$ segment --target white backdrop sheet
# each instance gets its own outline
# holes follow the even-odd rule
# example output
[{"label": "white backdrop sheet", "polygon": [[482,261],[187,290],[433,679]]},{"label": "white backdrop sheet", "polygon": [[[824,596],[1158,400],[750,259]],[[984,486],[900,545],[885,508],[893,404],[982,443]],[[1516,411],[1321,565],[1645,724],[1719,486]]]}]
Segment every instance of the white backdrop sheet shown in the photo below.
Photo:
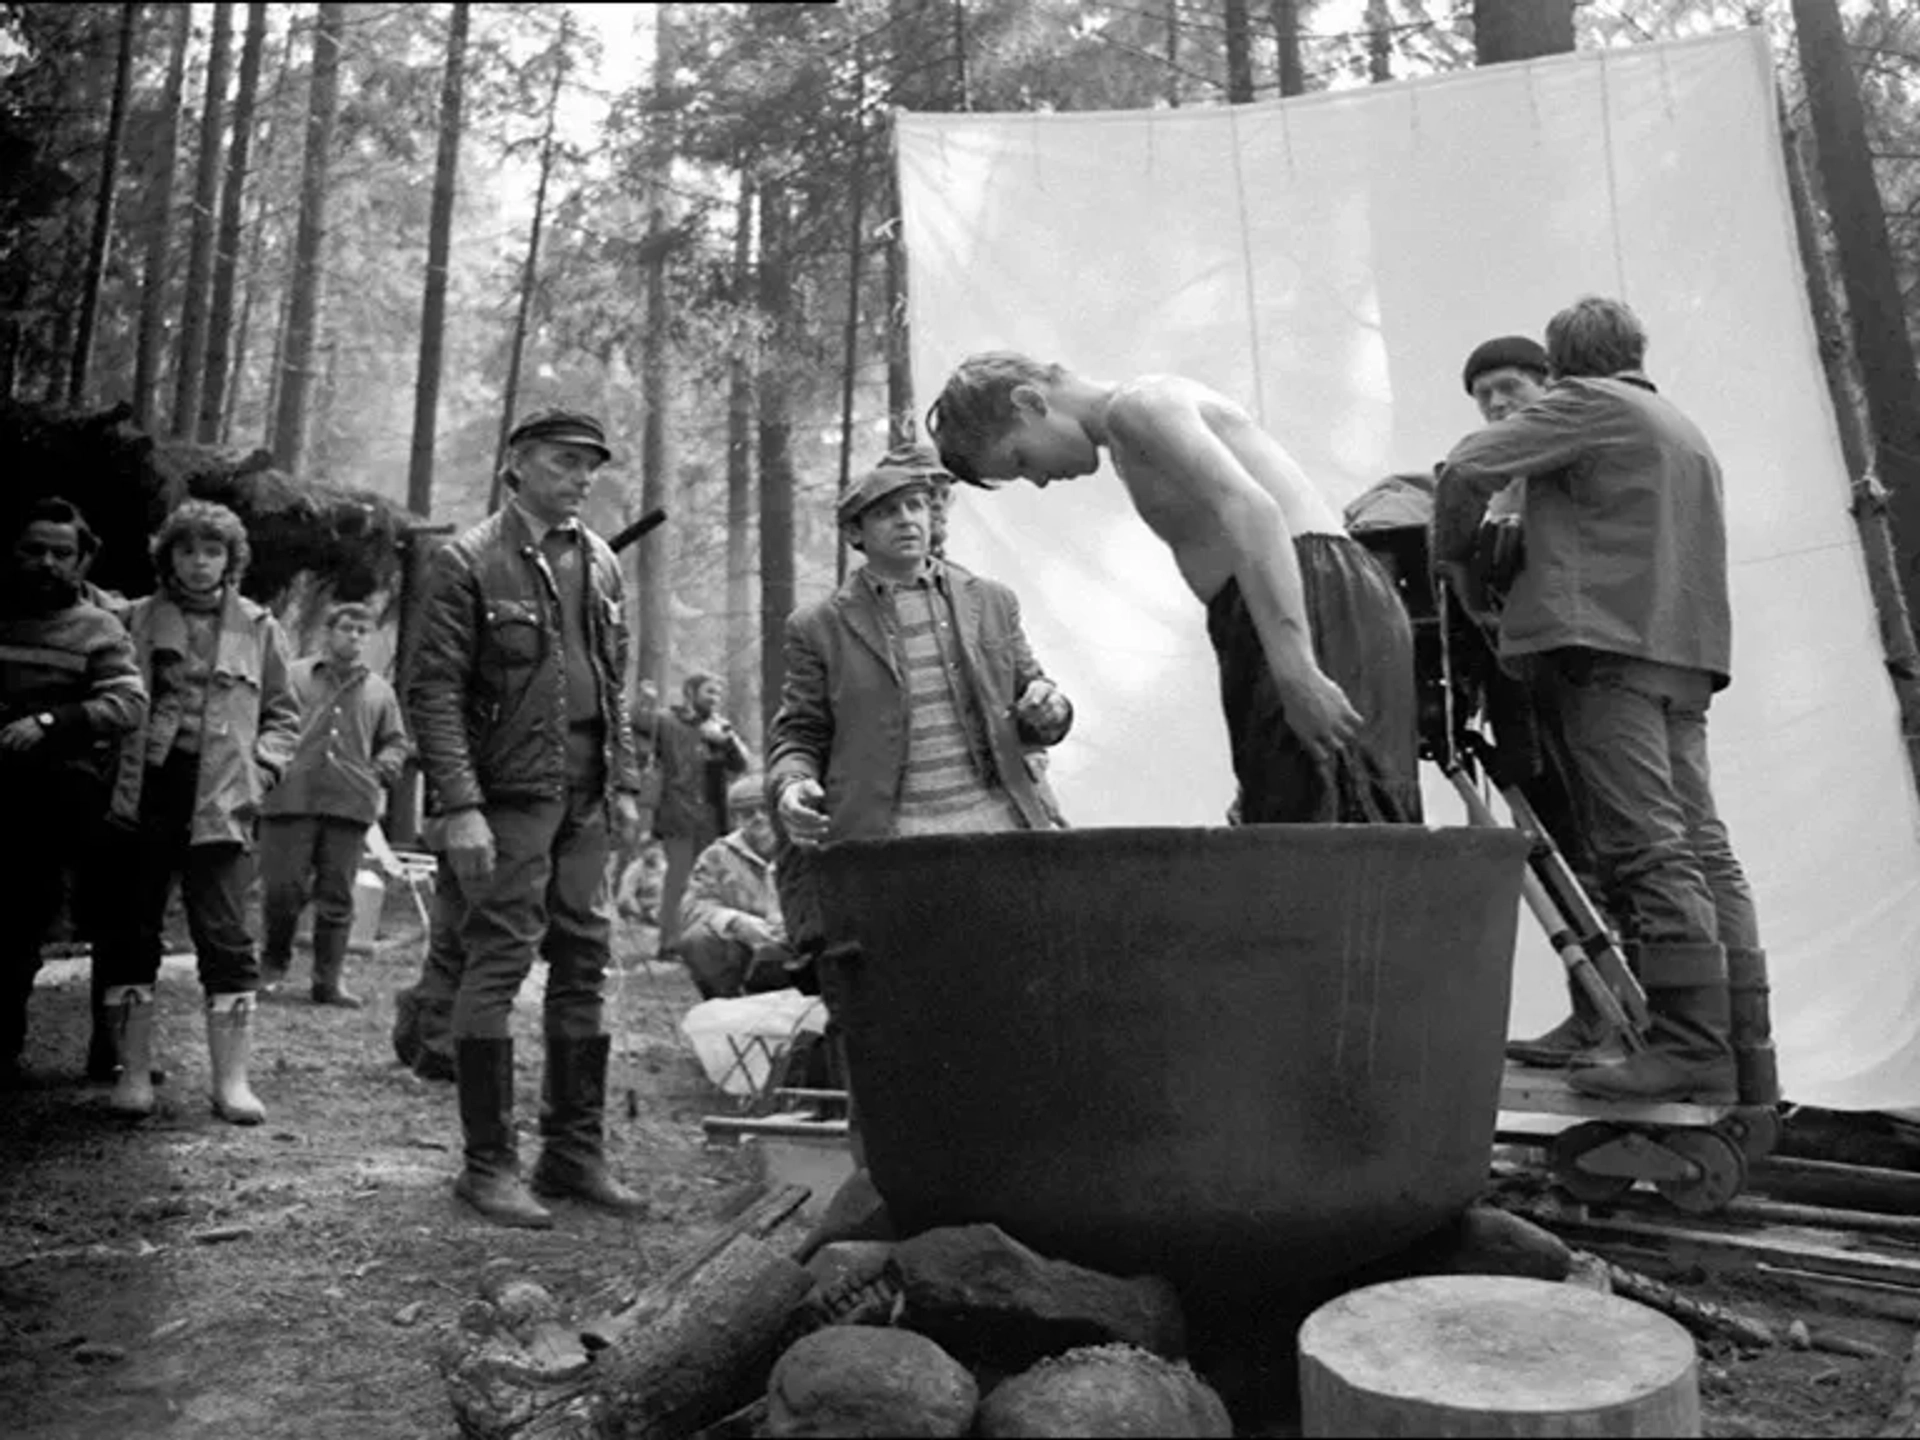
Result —
[{"label": "white backdrop sheet", "polygon": [[[1540,334],[1550,313],[1585,292],[1625,297],[1650,328],[1649,373],[1709,434],[1725,466],[1735,612],[1734,682],[1711,712],[1716,792],[1755,888],[1773,965],[1775,1027],[1789,1099],[1849,1110],[1920,1106],[1920,812],[1902,748],[1792,230],[1768,49],[1757,31],[1673,44],[1608,50],[1252,106],[1131,112],[898,116],[896,129],[916,392],[924,407],[954,362],[979,348],[1017,348],[1105,380],[1163,371],[1198,377],[1248,404],[1340,505],[1388,473],[1427,468],[1478,420],[1457,378],[1471,346],[1496,333]],[[1018,590],[1034,647],[1076,702],[1078,719],[1051,772],[1076,825],[1221,824],[1234,790],[1203,614],[1107,469],[1072,484],[959,495],[949,553]],[[1516,969],[1514,1030],[1540,1029],[1564,1008],[1558,966],[1527,923]],[[1459,823],[1458,801],[1426,766],[1431,821]]]}]

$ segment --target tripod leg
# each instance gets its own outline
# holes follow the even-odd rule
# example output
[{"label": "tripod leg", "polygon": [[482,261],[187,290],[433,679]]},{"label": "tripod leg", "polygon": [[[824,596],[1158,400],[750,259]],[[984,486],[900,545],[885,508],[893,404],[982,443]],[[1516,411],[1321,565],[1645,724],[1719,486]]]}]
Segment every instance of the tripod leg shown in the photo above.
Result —
[{"label": "tripod leg", "polygon": [[[1566,968],[1570,978],[1587,995],[1607,1027],[1619,1035],[1629,1052],[1644,1047],[1644,1041],[1630,1009],[1598,971],[1582,938],[1572,930],[1553,897],[1531,864],[1522,881],[1522,896]],[[1471,824],[1484,828],[1500,828],[1500,823],[1460,766],[1446,771],[1466,807]],[[1623,956],[1619,957],[1620,970],[1631,980]],[[1633,993],[1639,994],[1636,981]]]},{"label": "tripod leg", "polygon": [[1619,945],[1613,939],[1604,920],[1519,787],[1508,786],[1501,793],[1520,828],[1532,841],[1531,865],[1606,984],[1611,986],[1636,1032],[1645,1030],[1649,1022],[1645,993]]}]

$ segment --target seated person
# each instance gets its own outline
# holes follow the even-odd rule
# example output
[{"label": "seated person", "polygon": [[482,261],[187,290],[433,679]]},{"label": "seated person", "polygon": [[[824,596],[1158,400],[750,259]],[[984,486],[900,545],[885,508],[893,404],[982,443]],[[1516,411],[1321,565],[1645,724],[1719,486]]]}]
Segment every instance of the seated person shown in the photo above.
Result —
[{"label": "seated person", "polygon": [[695,862],[686,888],[677,950],[704,1000],[788,987],[791,952],[787,943],[774,876],[775,833],[766,802],[764,776],[756,772],[734,780],[726,796],[737,827],[706,847]]}]

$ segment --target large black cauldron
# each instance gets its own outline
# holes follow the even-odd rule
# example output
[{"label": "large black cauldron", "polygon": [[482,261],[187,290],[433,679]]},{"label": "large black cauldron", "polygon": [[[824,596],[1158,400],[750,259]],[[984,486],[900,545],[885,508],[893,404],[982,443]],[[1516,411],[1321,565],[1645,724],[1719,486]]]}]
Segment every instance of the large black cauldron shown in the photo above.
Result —
[{"label": "large black cauldron", "polygon": [[902,1232],[989,1220],[1039,1251],[1115,1273],[1162,1273],[1190,1294],[1246,1299],[1295,1293],[1396,1250],[1455,1215],[1485,1187],[1496,1112],[1525,841],[1510,830],[1252,825],[1233,829],[1111,829],[843,843],[818,857],[828,934],[846,945],[824,974],[829,1002],[846,1029],[853,1087],[871,1175]]}]

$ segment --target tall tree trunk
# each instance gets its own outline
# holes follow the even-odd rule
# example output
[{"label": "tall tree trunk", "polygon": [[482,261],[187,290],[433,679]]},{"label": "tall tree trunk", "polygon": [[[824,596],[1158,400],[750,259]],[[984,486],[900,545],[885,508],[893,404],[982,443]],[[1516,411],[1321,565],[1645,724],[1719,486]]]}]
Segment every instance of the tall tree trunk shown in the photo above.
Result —
[{"label": "tall tree trunk", "polygon": [[1473,0],[1472,13],[1477,64],[1486,65],[1570,52],[1575,48],[1573,22],[1574,0]]},{"label": "tall tree trunk", "polygon": [[104,139],[99,188],[96,201],[76,333],[72,350],[66,397],[69,405],[79,406],[85,397],[106,258],[113,227],[114,201],[139,9],[137,0],[123,0],[118,52],[106,134]]},{"label": "tall tree trunk", "polygon": [[[646,326],[642,340],[640,374],[644,410],[641,453],[643,510],[673,509],[674,491],[668,407],[671,388],[670,307],[667,282],[670,216],[667,180],[674,151],[671,101],[676,63],[674,5],[661,3],[656,9],[656,33],[650,111],[647,258],[644,275]],[[636,674],[655,683],[663,697],[670,693],[668,672],[672,650],[672,543],[669,528],[660,526],[637,543],[639,617]]]},{"label": "tall tree trunk", "polygon": [[[756,676],[752,598],[752,560],[749,543],[754,497],[752,459],[754,405],[752,328],[744,322],[738,326],[729,357],[727,453],[727,525],[726,548],[727,602],[726,641],[728,695],[734,714],[759,716],[759,707],[749,708],[749,697],[754,693]],[[742,162],[733,255],[733,295],[743,312],[751,293],[755,191],[750,162]]]},{"label": "tall tree trunk", "polygon": [[408,479],[409,510],[425,519],[431,512],[438,397],[443,365],[450,243],[462,122],[465,56],[471,7],[468,0],[455,0],[452,10],[440,106],[438,149],[431,207],[425,292],[423,301],[415,409]]},{"label": "tall tree trunk", "polygon": [[954,53],[952,102],[950,108],[959,111],[971,110],[970,88],[969,43],[965,0],[950,0]]},{"label": "tall tree trunk", "polygon": [[1284,97],[1305,94],[1305,83],[1301,36],[1302,14],[1311,0],[1271,0],[1270,15],[1276,39],[1279,93]]},{"label": "tall tree trunk", "polygon": [[1368,0],[1366,15],[1370,83],[1386,83],[1393,79],[1392,63],[1393,55],[1393,19],[1386,0]]},{"label": "tall tree trunk", "polygon": [[227,82],[231,62],[232,0],[219,0],[215,8],[200,126],[186,284],[183,293],[169,433],[181,439],[194,434],[203,372],[216,214],[219,197],[221,150]]},{"label": "tall tree trunk", "polygon": [[571,12],[563,9],[553,55],[553,72],[544,121],[537,186],[526,254],[524,258],[509,353],[488,507],[490,513],[500,506],[506,446],[519,403],[519,389],[534,295],[536,287],[547,199],[556,158],[557,108],[567,70],[571,35]]},{"label": "tall tree trunk", "polygon": [[1817,140],[1821,183],[1834,232],[1854,346],[1860,362],[1879,475],[1889,491],[1890,517],[1910,614],[1920,603],[1916,576],[1920,561],[1920,387],[1902,296],[1868,144],[1863,108],[1836,0],[1793,0],[1793,13],[1812,126]]},{"label": "tall tree trunk", "polygon": [[[234,330],[232,358],[220,414],[218,442],[229,443],[234,429],[241,394],[246,387],[252,325],[262,281],[263,258],[269,226],[266,189],[256,186],[249,214],[243,222],[247,240],[240,310]],[[275,122],[292,68],[294,38],[290,30],[281,47],[274,84],[266,102],[264,126],[256,122],[258,131],[257,168],[264,174],[287,126]],[[271,396],[262,413],[271,414]],[[268,365],[270,390],[273,364]]]},{"label": "tall tree trunk", "polygon": [[1182,0],[1164,0],[1165,10],[1165,97],[1170,108],[1178,108],[1182,99],[1181,74],[1179,63],[1181,32],[1179,8]]},{"label": "tall tree trunk", "polygon": [[761,662],[763,726],[769,726],[779,701],[784,665],[784,626],[795,604],[794,502],[795,478],[792,456],[790,398],[784,370],[791,331],[790,217],[788,196],[776,181],[765,181],[760,192],[761,219],[759,301],[769,332],[761,351],[757,382],[758,462],[760,485]]},{"label": "tall tree trunk", "polygon": [[151,430],[163,346],[167,266],[172,229],[179,123],[188,41],[191,30],[191,6],[184,0],[175,0],[167,14],[172,26],[156,148],[157,171],[144,218],[145,240],[140,299],[136,330],[135,369],[131,402],[135,426]]},{"label": "tall tree trunk", "polygon": [[307,407],[320,295],[322,245],[325,234],[329,166],[338,101],[339,61],[346,6],[339,0],[321,0],[314,32],[311,85],[302,176],[300,208],[270,447],[281,467],[297,475],[304,457]]},{"label": "tall tree trunk", "polygon": [[1238,104],[1252,102],[1254,91],[1247,0],[1225,0],[1224,17],[1229,103]]},{"label": "tall tree trunk", "polygon": [[[847,301],[843,330],[841,392],[841,426],[836,497],[845,496],[851,479],[856,381],[860,332],[860,304],[862,276],[865,174],[867,162],[864,115],[866,82],[863,52],[856,46],[854,97],[849,112],[851,119],[850,167],[848,190],[850,217],[847,280]],[[836,533],[836,579],[845,579],[848,557],[843,534]]]},{"label": "tall tree trunk", "polygon": [[263,0],[250,0],[232,121],[232,134],[223,189],[207,329],[205,364],[196,434],[198,440],[209,444],[218,439],[229,375],[235,291],[241,238],[243,202],[253,139],[253,130],[265,36],[267,7]]}]

